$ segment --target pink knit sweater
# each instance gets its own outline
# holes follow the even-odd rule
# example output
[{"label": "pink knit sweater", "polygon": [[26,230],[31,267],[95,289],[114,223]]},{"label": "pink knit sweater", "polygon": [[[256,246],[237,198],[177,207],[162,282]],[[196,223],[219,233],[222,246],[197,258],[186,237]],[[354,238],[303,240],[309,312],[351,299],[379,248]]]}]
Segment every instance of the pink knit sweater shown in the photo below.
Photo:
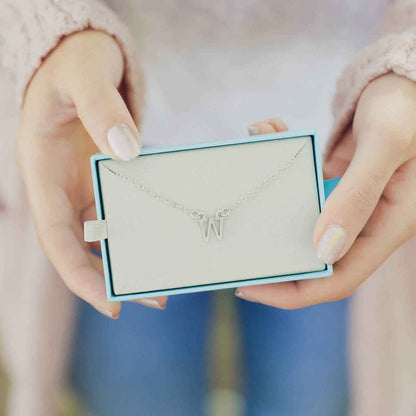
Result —
[{"label": "pink knit sweater", "polygon": [[334,125],[326,153],[330,152],[352,120],[359,97],[366,86],[374,79],[391,71],[397,74],[416,81],[416,2],[412,0],[399,0],[391,3],[385,15],[384,24],[381,37],[373,44],[365,48],[354,60],[351,64],[346,67],[338,81],[338,86],[333,103]]},{"label": "pink knit sweater", "polygon": [[[55,414],[54,402],[55,394],[64,373],[64,364],[73,317],[72,298],[57,278],[38,248],[23,193],[16,180],[8,188],[17,208],[8,221],[2,220],[9,240],[0,241],[0,253],[6,257],[14,257],[15,264],[0,270],[0,293],[7,294],[0,307],[0,334],[3,358],[12,381],[9,408],[10,416],[46,416]],[[132,112],[138,121],[143,107],[141,75],[135,54],[135,48],[128,30],[111,9],[98,0],[3,0],[0,18],[1,59],[5,67],[9,68],[14,75],[18,102],[22,103],[25,90],[33,75],[49,52],[54,49],[63,36],[89,28],[105,31],[115,37],[124,52],[125,60],[125,71],[126,99]],[[358,99],[363,90],[373,79],[391,71],[416,81],[416,0],[398,0],[391,3],[385,15],[385,24],[380,38],[361,52],[351,64],[346,67],[339,79],[333,104],[334,124],[326,152],[330,152],[352,120]],[[18,262],[16,253],[10,253],[10,247],[18,247],[21,242],[25,243],[26,262],[30,262],[30,267],[26,267]],[[366,415],[372,415],[371,406],[365,404]],[[1,164],[6,165],[11,157],[8,153]],[[358,373],[365,377],[364,364]],[[372,360],[370,355],[366,360],[356,359],[361,363]],[[14,246],[12,239],[20,242]],[[407,401],[412,403],[411,398],[407,395]],[[357,414],[365,414],[357,410]]]},{"label": "pink knit sweater", "polygon": [[[143,92],[140,73],[133,41],[127,27],[120,20],[105,4],[97,0],[70,0],[66,1],[58,0],[24,0],[14,1],[7,1],[0,15],[2,25],[1,36],[3,43],[1,56],[4,66],[12,70],[16,77],[16,90],[18,103],[22,103],[26,88],[32,77],[50,51],[52,51],[63,37],[72,33],[88,29],[101,30],[115,37],[124,52],[125,60],[125,71],[126,99],[135,118],[139,118]],[[7,22],[15,22],[11,25]]]}]

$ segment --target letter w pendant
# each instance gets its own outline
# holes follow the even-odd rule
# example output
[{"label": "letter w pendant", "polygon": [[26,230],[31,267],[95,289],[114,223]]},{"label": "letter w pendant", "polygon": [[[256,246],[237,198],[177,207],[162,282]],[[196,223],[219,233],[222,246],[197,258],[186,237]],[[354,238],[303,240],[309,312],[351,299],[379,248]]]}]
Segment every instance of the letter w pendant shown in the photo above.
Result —
[{"label": "letter w pendant", "polygon": [[211,230],[213,230],[218,241],[222,240],[223,235],[224,217],[218,217],[220,218],[212,217],[207,218],[205,217],[198,220],[201,230],[203,238],[208,242],[210,238]]}]

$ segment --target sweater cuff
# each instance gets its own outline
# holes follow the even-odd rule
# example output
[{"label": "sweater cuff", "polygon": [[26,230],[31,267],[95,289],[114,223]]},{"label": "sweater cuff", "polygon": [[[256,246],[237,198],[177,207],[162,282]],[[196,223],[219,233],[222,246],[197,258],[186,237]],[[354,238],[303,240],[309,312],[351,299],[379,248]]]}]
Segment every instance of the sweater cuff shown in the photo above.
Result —
[{"label": "sweater cuff", "polygon": [[350,65],[346,67],[337,83],[337,90],[334,98],[333,105],[334,123],[325,152],[326,159],[330,154],[335,146],[352,122],[359,98],[364,90],[370,82],[377,78],[390,72],[406,77],[413,81],[416,81],[416,32],[414,29],[403,32],[387,35],[382,38],[374,44],[364,49]]},{"label": "sweater cuff", "polygon": [[109,8],[97,0],[27,0],[16,16],[14,22],[7,35],[3,47],[3,61],[7,67],[14,69],[16,76],[17,99],[19,104],[22,105],[26,89],[32,77],[45,58],[58,44],[63,37],[82,30],[91,29],[100,30],[114,37],[122,49],[125,67],[122,88],[129,109],[138,124],[139,121],[143,91],[142,73],[138,66],[132,39],[127,28]]}]

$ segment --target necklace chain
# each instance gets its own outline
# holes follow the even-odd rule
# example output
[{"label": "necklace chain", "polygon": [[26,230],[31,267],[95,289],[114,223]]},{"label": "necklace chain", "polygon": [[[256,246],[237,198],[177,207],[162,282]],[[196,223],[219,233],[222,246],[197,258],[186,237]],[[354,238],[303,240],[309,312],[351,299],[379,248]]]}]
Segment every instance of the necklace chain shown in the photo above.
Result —
[{"label": "necklace chain", "polygon": [[[297,160],[308,141],[306,139],[305,141],[297,152],[277,170],[267,176],[264,180],[253,187],[245,194],[238,199],[230,206],[218,210],[215,215],[215,219],[220,220],[229,216],[232,211],[254,198],[261,191],[274,181]],[[155,191],[142,183],[138,182],[118,171],[113,170],[105,164],[102,164],[107,170],[127,183],[132,185],[150,197],[159,201],[171,207],[176,209],[189,216],[194,220],[199,221],[204,221],[208,218],[202,210],[189,208],[178,202],[170,198]]]}]

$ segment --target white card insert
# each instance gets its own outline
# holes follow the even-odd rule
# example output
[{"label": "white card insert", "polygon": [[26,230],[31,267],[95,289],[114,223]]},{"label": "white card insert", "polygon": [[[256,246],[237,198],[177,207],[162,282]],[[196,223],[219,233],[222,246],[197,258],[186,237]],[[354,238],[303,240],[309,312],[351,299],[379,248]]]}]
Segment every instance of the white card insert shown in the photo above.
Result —
[{"label": "white card insert", "polygon": [[[313,144],[311,136],[286,139],[260,141],[230,145],[144,155],[133,161],[125,163],[107,159],[98,161],[98,170],[102,203],[107,229],[107,249],[114,295],[143,293],[180,288],[211,285],[217,283],[257,279],[261,282],[264,278],[325,270],[325,264],[317,258],[312,241],[312,233],[320,211]],[[307,142],[300,155],[292,165],[253,198],[235,209],[224,221],[223,239],[219,242],[213,235],[207,242],[202,237],[199,224],[187,215],[150,196],[110,172],[106,167],[118,172],[183,205],[213,215],[217,210],[231,205],[293,157],[306,140]]]}]

